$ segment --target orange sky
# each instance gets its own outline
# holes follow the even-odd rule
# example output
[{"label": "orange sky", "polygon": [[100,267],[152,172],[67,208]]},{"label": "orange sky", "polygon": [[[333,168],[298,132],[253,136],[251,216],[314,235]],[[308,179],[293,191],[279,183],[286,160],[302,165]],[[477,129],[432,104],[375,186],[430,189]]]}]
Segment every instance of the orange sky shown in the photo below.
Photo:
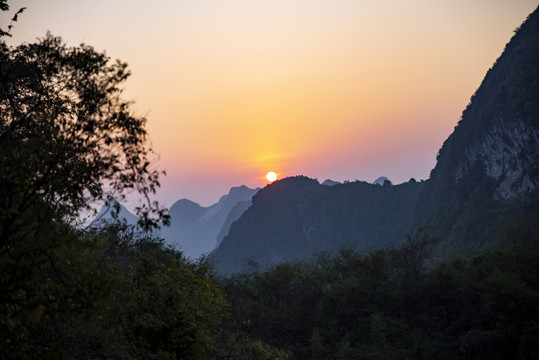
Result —
[{"label": "orange sky", "polygon": [[67,0],[27,1],[10,1],[13,10],[23,6],[29,7],[14,28],[12,44],[35,39],[49,30],[74,45],[85,42],[129,63],[133,75],[126,85],[126,97],[136,101],[135,108],[139,114],[147,114],[149,132],[155,148],[160,154],[158,167],[168,171],[157,199],[169,206],[176,200],[187,197],[204,205],[212,204],[233,185],[265,186],[265,172],[273,170],[281,177],[301,174],[320,179],[372,181],[379,176],[386,176],[397,183],[413,178],[426,179],[435,162],[436,153],[459,119],[462,111],[488,69],[500,54],[515,29],[538,4],[538,0],[384,0],[231,0],[151,1],[118,0],[79,1]]}]

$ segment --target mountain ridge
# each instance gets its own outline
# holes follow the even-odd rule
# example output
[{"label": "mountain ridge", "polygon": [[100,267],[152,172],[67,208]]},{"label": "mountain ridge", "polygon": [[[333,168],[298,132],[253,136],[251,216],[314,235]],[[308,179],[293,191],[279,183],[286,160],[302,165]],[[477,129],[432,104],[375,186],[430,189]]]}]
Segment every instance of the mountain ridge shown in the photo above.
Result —
[{"label": "mountain ridge", "polygon": [[472,97],[455,129],[443,143],[437,156],[437,162],[427,181],[417,182],[412,179],[407,183],[391,186],[380,186],[359,182],[322,186],[317,181],[300,176],[283,179],[265,187],[253,198],[251,207],[231,226],[228,234],[212,254],[218,270],[225,273],[240,271],[242,265],[249,262],[267,266],[283,261],[304,259],[320,251],[334,251],[343,246],[352,246],[361,251],[370,251],[381,247],[398,245],[404,241],[406,233],[428,225],[432,234],[442,238],[437,250],[446,256],[461,255],[491,247],[496,241],[496,228],[516,214],[525,214],[538,211],[539,195],[539,93],[539,6],[517,30]]},{"label": "mountain ridge", "polygon": [[[170,221],[170,226],[166,227],[162,226],[157,234],[165,239],[165,243],[183,252],[185,256],[195,259],[213,250],[227,233],[231,223],[237,219],[249,206],[252,196],[258,192],[259,188],[252,189],[244,185],[230,188],[228,194],[223,195],[216,204],[204,207],[193,201],[185,198],[176,201],[169,209]],[[124,206],[115,200],[110,200],[103,205],[95,219],[88,225],[91,227],[118,220],[137,227],[138,217],[132,213]],[[120,211],[116,219],[112,214],[116,205]]]}]

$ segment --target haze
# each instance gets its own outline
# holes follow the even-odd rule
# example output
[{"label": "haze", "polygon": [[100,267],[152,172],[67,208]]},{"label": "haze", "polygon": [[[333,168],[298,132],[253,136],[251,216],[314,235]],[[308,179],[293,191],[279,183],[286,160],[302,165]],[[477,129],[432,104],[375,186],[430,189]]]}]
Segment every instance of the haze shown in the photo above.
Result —
[{"label": "haze", "polygon": [[12,1],[10,14],[23,6],[29,7],[15,25],[10,43],[30,42],[50,31],[73,45],[83,42],[129,63],[133,75],[126,84],[125,98],[134,99],[136,111],[149,117],[148,128],[155,150],[161,155],[156,165],[167,172],[156,199],[168,206],[180,198],[189,198],[203,205],[212,204],[231,187],[243,184],[252,187],[265,186],[267,171],[274,171],[281,177],[300,174],[319,179],[372,181],[384,175],[396,183],[416,179],[426,179],[435,162],[437,152],[460,118],[461,113],[484,76],[522,21],[538,5],[537,1],[483,0],[469,1],[397,0],[377,1],[355,0],[276,0],[116,1],[56,1]]}]

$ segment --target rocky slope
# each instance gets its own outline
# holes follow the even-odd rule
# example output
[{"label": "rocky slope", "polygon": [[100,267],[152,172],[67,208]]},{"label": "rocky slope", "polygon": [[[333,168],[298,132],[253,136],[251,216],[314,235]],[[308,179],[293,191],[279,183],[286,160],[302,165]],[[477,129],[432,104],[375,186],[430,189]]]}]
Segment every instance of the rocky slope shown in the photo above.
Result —
[{"label": "rocky slope", "polygon": [[464,111],[461,119],[454,131],[444,143],[439,153],[437,163],[431,174],[431,179],[435,182],[443,183],[444,179],[451,180],[449,185],[454,186],[466,181],[479,167],[488,178],[496,183],[491,195],[496,200],[512,201],[523,200],[531,193],[539,188],[539,157],[538,152],[539,144],[539,15],[537,10],[532,13],[507,45],[503,53],[486,75],[481,85]]}]

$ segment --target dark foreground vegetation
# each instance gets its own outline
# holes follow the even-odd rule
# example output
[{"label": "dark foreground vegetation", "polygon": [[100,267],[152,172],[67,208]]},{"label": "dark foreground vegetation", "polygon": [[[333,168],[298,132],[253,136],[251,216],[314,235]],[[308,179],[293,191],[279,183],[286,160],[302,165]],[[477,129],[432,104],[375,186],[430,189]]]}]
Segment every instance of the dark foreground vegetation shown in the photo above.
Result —
[{"label": "dark foreground vegetation", "polygon": [[253,270],[225,278],[217,275],[207,261],[188,262],[180,253],[165,246],[157,237],[137,234],[132,228],[116,224],[92,230],[78,230],[67,224],[56,223],[54,236],[61,242],[40,255],[13,260],[4,252],[0,258],[2,271],[20,261],[17,274],[2,272],[0,314],[0,359],[403,359],[536,359],[539,354],[539,223],[536,217],[505,226],[500,247],[465,258],[458,258],[439,264],[429,255],[435,241],[424,232],[412,233],[401,248],[381,250],[365,255],[346,249],[334,255],[320,254],[311,262],[283,263],[262,271]]},{"label": "dark foreground vegetation", "polygon": [[[83,231],[64,225],[57,235],[62,242],[58,246],[45,252],[33,262],[19,259],[25,264],[26,274],[2,274],[2,301],[0,305],[0,340],[1,358],[8,359],[211,359],[280,359],[284,353],[228,329],[227,325],[230,321],[229,305],[208,264],[202,260],[191,264],[180,253],[168,248],[157,238],[137,235],[132,228],[120,225],[112,225],[91,231]],[[7,280],[19,275],[16,292],[9,292]],[[0,264],[4,270],[11,261],[7,255],[0,257]]]},{"label": "dark foreground vegetation", "polygon": [[232,308],[232,318],[237,328],[252,338],[259,338],[294,355],[295,359],[535,359],[539,354],[539,256],[538,217],[506,226],[502,237],[506,245],[465,258],[457,258],[435,266],[429,254],[434,241],[423,232],[410,235],[406,243],[398,249],[379,250],[368,255],[362,255],[351,250],[343,250],[335,256],[322,255],[310,263],[288,263],[275,266],[264,272],[241,273],[225,280],[224,286]]}]

